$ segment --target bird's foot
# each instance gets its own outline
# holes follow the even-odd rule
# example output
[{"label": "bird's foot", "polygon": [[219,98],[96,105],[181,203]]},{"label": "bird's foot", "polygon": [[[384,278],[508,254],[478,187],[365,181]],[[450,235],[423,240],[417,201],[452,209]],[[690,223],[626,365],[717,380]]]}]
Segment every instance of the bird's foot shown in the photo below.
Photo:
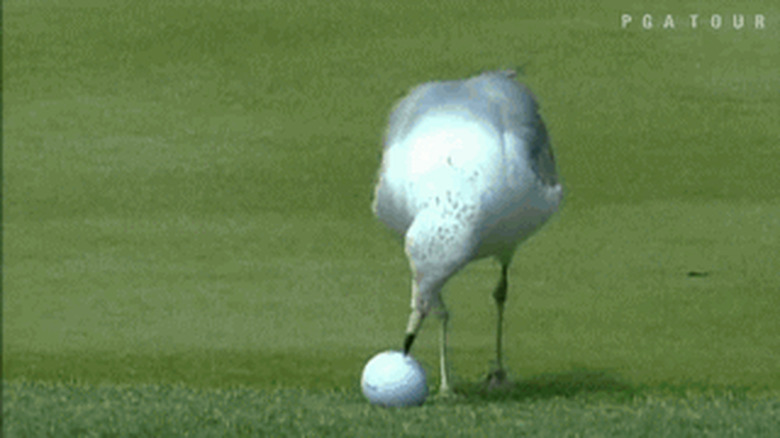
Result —
[{"label": "bird's foot", "polygon": [[442,386],[434,397],[438,401],[451,401],[456,400],[461,397],[457,394],[456,394],[454,390],[448,386]]},{"label": "bird's foot", "polygon": [[505,370],[501,368],[498,368],[488,373],[485,383],[488,390],[506,390],[511,389],[515,384],[508,378]]}]

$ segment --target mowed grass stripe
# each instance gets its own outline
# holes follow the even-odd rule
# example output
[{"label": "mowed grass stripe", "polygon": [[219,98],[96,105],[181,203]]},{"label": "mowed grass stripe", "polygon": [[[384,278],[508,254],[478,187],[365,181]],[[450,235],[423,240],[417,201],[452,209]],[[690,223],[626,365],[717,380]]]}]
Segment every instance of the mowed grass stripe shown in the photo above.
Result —
[{"label": "mowed grass stripe", "polygon": [[768,437],[777,431],[776,419],[780,413],[780,401],[775,398],[755,398],[731,391],[669,396],[661,392],[632,394],[585,392],[569,396],[530,393],[516,400],[500,400],[462,398],[454,402],[432,401],[418,409],[385,409],[368,405],[357,392],[296,390],[261,391],[244,388],[197,390],[182,386],[154,385],[126,386],[49,385],[19,381],[4,384],[3,431],[5,437],[120,436],[404,436],[458,437],[475,436],[613,436],[617,437],[640,436],[676,437],[681,436],[735,436]]},{"label": "mowed grass stripe", "polygon": [[[404,315],[408,308],[408,268],[399,244],[371,221],[359,228],[348,221],[321,217],[292,219],[274,214],[260,217],[206,218],[115,219],[16,225],[7,229],[8,249],[18,260],[5,282],[12,290],[36,290],[38,295],[10,294],[6,296],[5,374],[10,378],[46,379],[73,378],[96,382],[181,382],[193,386],[243,382],[259,386],[348,387],[357,381],[362,363],[382,348],[399,348]],[[775,369],[778,349],[774,257],[780,208],[769,204],[652,202],[637,206],[611,205],[572,212],[566,210],[541,234],[527,243],[510,275],[512,286],[507,309],[507,358],[510,371],[519,377],[580,367],[615,372],[635,383],[705,383],[779,388]],[[490,295],[499,268],[487,260],[466,269],[447,286],[444,296],[452,310],[452,357],[456,375],[466,382],[481,378],[491,356],[495,311]],[[437,330],[435,323],[425,328],[416,354],[435,376]],[[36,259],[46,247],[45,269]]]}]

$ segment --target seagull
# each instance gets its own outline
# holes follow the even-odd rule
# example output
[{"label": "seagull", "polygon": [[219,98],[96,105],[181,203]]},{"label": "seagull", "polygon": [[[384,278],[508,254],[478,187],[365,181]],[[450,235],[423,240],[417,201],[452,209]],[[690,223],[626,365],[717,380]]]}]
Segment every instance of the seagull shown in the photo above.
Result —
[{"label": "seagull", "polygon": [[503,314],[508,288],[508,269],[517,246],[542,226],[557,210],[562,199],[562,186],[558,179],[554,157],[535,97],[526,86],[518,82],[514,70],[488,72],[463,80],[431,82],[417,86],[398,102],[390,115],[372,208],[377,218],[402,238],[412,274],[411,311],[405,333],[403,352],[408,355],[425,318],[432,313],[441,319],[440,357],[440,395],[451,394],[447,361],[447,328],[449,315],[441,295],[442,288],[448,280],[471,261],[494,256],[501,265],[500,277],[493,294],[497,308],[496,353],[495,368],[487,375],[491,387],[507,383],[502,360],[502,336]]}]

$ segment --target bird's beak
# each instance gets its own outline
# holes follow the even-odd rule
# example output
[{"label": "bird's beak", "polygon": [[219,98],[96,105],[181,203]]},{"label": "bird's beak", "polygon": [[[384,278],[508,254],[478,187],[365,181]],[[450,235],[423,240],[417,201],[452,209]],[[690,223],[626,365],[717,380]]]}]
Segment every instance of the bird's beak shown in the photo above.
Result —
[{"label": "bird's beak", "polygon": [[405,355],[408,355],[412,345],[426,315],[422,311],[418,309],[413,309],[410,315],[409,320],[406,331],[406,335],[404,343],[404,348],[403,350]]},{"label": "bird's beak", "polygon": [[412,333],[413,334],[407,334],[404,341],[404,347],[403,349],[404,355],[408,355],[416,335]]}]

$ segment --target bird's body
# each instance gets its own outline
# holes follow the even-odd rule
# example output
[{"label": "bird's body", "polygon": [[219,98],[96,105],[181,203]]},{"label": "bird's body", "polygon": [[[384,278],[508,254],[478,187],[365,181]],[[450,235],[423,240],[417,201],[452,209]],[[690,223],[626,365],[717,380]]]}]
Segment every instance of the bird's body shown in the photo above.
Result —
[{"label": "bird's body", "polygon": [[537,103],[526,87],[514,81],[512,72],[490,72],[462,81],[434,82],[418,86],[399,102],[390,117],[373,207],[378,218],[403,237],[413,273],[412,310],[407,331],[405,350],[409,349],[422,322],[431,310],[436,310],[444,320],[442,342],[442,386],[446,391],[446,311],[440,296],[441,288],[450,277],[472,260],[490,256],[496,257],[502,265],[502,278],[495,293],[499,304],[498,365],[500,370],[501,319],[506,289],[506,271],[518,244],[531,235],[556,211],[562,196],[545,127],[538,113]]}]

